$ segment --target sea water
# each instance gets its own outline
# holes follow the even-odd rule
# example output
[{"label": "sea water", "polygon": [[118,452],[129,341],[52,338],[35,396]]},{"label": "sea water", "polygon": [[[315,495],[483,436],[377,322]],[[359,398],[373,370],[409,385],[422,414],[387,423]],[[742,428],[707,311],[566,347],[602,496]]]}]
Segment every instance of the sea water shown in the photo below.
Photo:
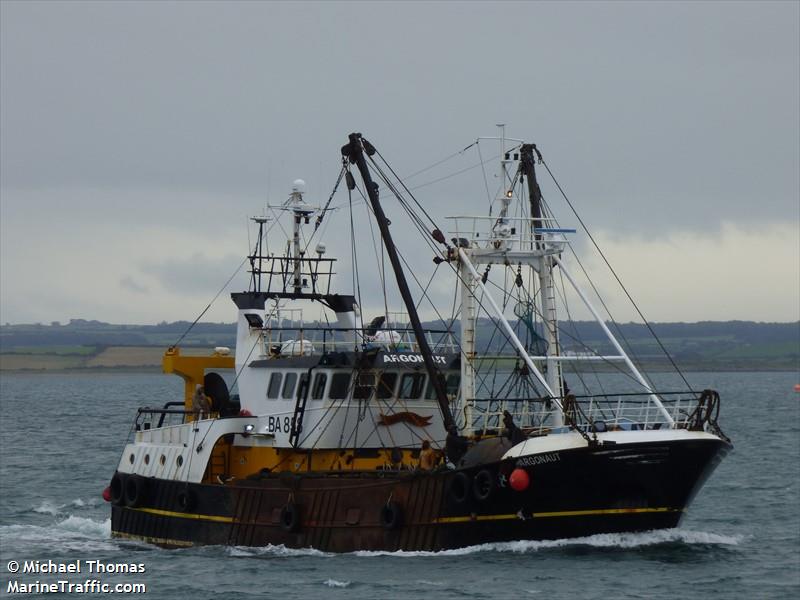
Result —
[{"label": "sea water", "polygon": [[[62,582],[86,585],[84,596],[99,596],[87,581],[109,584],[144,584],[149,598],[320,598],[333,599],[544,598],[549,599],[795,598],[800,597],[800,395],[792,389],[800,380],[798,373],[687,373],[692,387],[718,389],[722,398],[721,424],[736,446],[699,493],[679,529],[631,534],[600,535],[568,540],[498,543],[441,552],[359,552],[341,555],[279,547],[248,548],[208,547],[166,550],[142,543],[111,539],[109,505],[100,498],[117,464],[138,406],[158,407],[182,396],[182,382],[176,377],[149,374],[71,374],[49,375],[2,374],[0,386],[0,596],[9,595],[9,583]],[[80,562],[81,573],[22,573],[27,562],[29,569]],[[51,597],[59,594],[32,593],[28,597]],[[9,573],[12,561],[19,565],[19,573]]]}]

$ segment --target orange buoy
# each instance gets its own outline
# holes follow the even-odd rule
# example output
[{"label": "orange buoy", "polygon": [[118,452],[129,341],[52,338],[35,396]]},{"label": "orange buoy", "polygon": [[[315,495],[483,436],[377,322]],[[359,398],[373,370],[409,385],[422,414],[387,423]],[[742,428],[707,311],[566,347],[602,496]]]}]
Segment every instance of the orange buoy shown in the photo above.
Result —
[{"label": "orange buoy", "polygon": [[800,392],[800,384],[795,384],[794,389],[795,392]]},{"label": "orange buoy", "polygon": [[102,495],[103,499],[107,502],[111,502],[111,490],[110,486],[108,486],[103,490]]},{"label": "orange buoy", "polygon": [[515,468],[510,475],[509,482],[512,489],[519,492],[526,490],[530,484],[530,477],[527,471],[521,468]]}]

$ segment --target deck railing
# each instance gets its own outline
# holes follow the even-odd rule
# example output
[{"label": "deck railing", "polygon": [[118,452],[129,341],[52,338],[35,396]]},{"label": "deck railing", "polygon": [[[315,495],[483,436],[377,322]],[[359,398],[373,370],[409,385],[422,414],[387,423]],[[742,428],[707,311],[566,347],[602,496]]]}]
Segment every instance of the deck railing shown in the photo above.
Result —
[{"label": "deck railing", "polygon": [[462,245],[466,242],[469,246],[522,251],[538,250],[547,253],[560,252],[568,241],[565,234],[574,233],[575,229],[564,229],[559,227],[556,218],[541,218],[536,220],[526,217],[503,217],[460,215],[447,217],[451,225],[448,234]]},{"label": "deck railing", "polygon": [[[556,429],[554,425],[554,417],[557,406],[553,400],[540,398],[532,399],[473,399],[473,418],[472,429],[486,433],[503,428],[503,412],[508,411],[514,418],[515,423],[528,433],[536,435],[578,428],[585,430],[641,430],[665,428],[669,425],[662,411],[647,393],[630,393],[632,394],[569,396],[558,399],[564,406],[564,426]],[[690,416],[699,403],[699,393],[685,391],[658,393],[661,402],[675,422],[675,426],[679,428],[688,426]]]},{"label": "deck railing", "polygon": [[[372,348],[380,348],[395,352],[419,352],[419,347],[412,329],[405,327],[396,328],[389,326],[373,332],[368,328],[304,327],[267,327],[262,331],[265,354],[275,352],[277,348],[289,344],[285,353],[290,354],[318,355],[333,352],[361,350]],[[459,353],[459,347],[453,332],[446,330],[426,330],[426,338],[433,353]]]}]

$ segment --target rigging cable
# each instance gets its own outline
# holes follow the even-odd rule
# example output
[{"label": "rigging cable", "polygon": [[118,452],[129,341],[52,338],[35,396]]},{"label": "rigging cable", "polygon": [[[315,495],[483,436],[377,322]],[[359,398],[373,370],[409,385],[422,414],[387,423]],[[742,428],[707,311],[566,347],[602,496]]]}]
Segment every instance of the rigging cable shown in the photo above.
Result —
[{"label": "rigging cable", "polygon": [[[561,297],[567,317],[567,322],[571,324],[574,333],[576,337],[578,336],[577,326],[572,318],[565,286],[563,272],[559,269],[559,279],[561,286],[560,291],[556,285],[554,287]],[[586,393],[592,393],[583,376],[577,362],[568,365],[574,375],[577,377]],[[605,390],[603,386],[596,367],[593,363],[596,362],[590,360],[588,365],[596,380],[602,394],[605,395]]]},{"label": "rigging cable", "polygon": [[[388,329],[390,326],[390,319],[388,307],[388,300],[386,290],[385,259],[385,254],[377,242],[375,237],[372,219],[370,219],[371,209],[370,205],[367,201],[362,190],[357,186],[356,188],[361,196],[366,208],[367,217],[367,221],[370,230],[373,248],[376,259],[383,298],[385,322]],[[354,237],[352,242],[355,243]]]},{"label": "rigging cable", "polygon": [[[376,163],[371,159],[375,168],[382,179],[396,197],[414,223],[418,228],[423,237],[434,252],[438,252],[437,248],[431,244],[428,238],[428,233],[420,219],[414,213],[404,200],[394,185]],[[376,152],[388,169],[405,189],[414,202],[428,219],[433,227],[438,228],[434,220],[420,204],[411,192],[399,178],[392,168],[378,150]],[[489,343],[492,343],[495,335],[499,332],[506,340],[506,345],[510,342],[510,338],[496,326],[495,328]],[[476,298],[477,303],[484,311],[490,319],[496,325],[496,321],[488,312],[480,299]],[[476,373],[480,385],[486,385],[486,377],[482,377],[479,372],[480,366],[479,364]],[[458,278],[461,278],[456,269],[450,265]],[[490,281],[489,283],[504,292],[504,290]],[[515,176],[513,181],[517,182],[517,176]],[[478,149],[480,153],[480,147],[478,143]],[[505,295],[504,297],[504,306],[505,304]],[[613,365],[616,369],[618,366]],[[482,161],[482,164],[486,161]]]},{"label": "rigging cable", "polygon": [[[568,337],[573,342],[578,344],[587,351],[596,356],[600,356],[597,351],[587,345],[579,338],[570,334],[570,333],[563,329],[559,329],[560,333]],[[602,359],[602,361],[619,372],[619,374],[623,375],[635,382],[641,385],[632,374],[615,363],[606,359]],[[533,305],[534,313],[542,319],[546,317]],[[498,285],[491,281],[487,281],[488,284],[493,286],[502,292],[502,290]],[[508,336],[506,341],[510,341]]]},{"label": "rigging cable", "polygon": [[[618,322],[616,321],[611,312],[580,259],[571,242],[566,243],[573,257],[577,263],[590,286],[594,292],[595,296],[613,324],[617,334],[622,340],[627,348],[627,353],[636,363],[641,364],[640,360],[633,350],[633,346],[625,335]],[[550,217],[559,228],[561,226],[557,218],[552,216],[552,212],[549,207],[543,196],[541,197],[544,214],[550,214]],[[609,365],[632,380],[636,381],[628,371],[621,368],[613,362],[604,361]],[[594,354],[598,354],[577,337],[577,328],[575,337],[567,335],[582,346]],[[641,375],[648,383],[652,389],[656,389],[646,372],[640,371]],[[563,272],[561,275],[563,281]]]},{"label": "rigging cable", "polygon": [[473,146],[477,144],[477,140],[470,144],[461,150],[450,155],[434,163],[429,166],[419,170],[409,175],[404,178],[406,180],[410,179],[424,172],[426,172],[455,157],[462,154],[467,150]]},{"label": "rigging cable", "polygon": [[[352,190],[351,191],[348,185],[348,194],[350,223],[351,245],[351,263],[353,274],[353,281],[354,293],[356,293],[358,297],[358,304],[360,308],[362,306],[362,302],[360,284],[360,278],[358,272],[357,246],[355,242],[355,235],[353,215]],[[361,325],[363,329],[363,314],[360,309],[357,314],[361,316]]]},{"label": "rigging cable", "polygon": [[[340,171],[339,175],[331,193],[326,203],[317,218],[315,224],[314,233],[318,230],[329,207],[333,198],[337,191],[342,179],[347,171],[347,160],[343,157],[342,161],[343,165]],[[313,238],[313,232],[311,237]]]},{"label": "rigging cable", "polygon": [[[394,184],[386,175],[373,159],[370,159],[377,173],[397,199],[400,204],[404,208],[414,224],[418,229],[429,247],[438,255],[439,249],[431,243],[430,233],[425,227],[421,220],[414,212],[399,192]],[[438,229],[437,224],[398,176],[376,148],[376,152],[386,166],[407,192],[417,206],[428,219],[433,227]],[[492,334],[492,340],[498,333],[506,339],[506,343],[510,343],[510,337],[498,327],[495,318],[491,316],[481,300],[476,297],[476,301],[478,305],[487,315],[496,326]],[[459,280],[463,282],[463,280],[457,269],[448,261],[448,265]],[[482,378],[481,384],[485,384],[485,378]],[[411,274],[416,279],[412,269]]]},{"label": "rigging cable", "polygon": [[[430,241],[430,233],[426,228],[422,221],[414,212],[399,192],[393,183],[373,160],[373,164],[376,172],[398,201],[429,247],[435,254],[439,255],[439,249]],[[432,277],[427,286],[423,286],[397,246],[396,249],[398,255],[407,268],[409,273],[417,285],[422,291],[422,297],[427,299],[439,319],[444,323],[446,322],[427,293],[427,290],[433,279]],[[414,198],[414,201],[420,208],[435,228],[436,225],[432,218],[427,214],[422,206]],[[391,168],[382,157],[381,158],[392,173],[396,176]],[[418,307],[421,303],[422,299],[417,304]]]},{"label": "rigging cable", "polygon": [[191,324],[171,347],[174,348],[185,338],[192,329],[210,308],[219,296],[227,287],[233,279],[238,273],[250,257],[246,256],[242,261],[229,278],[204,309]]},{"label": "rigging cable", "polygon": [[[486,170],[482,168],[482,174],[486,193],[489,204],[489,216],[493,215],[492,214],[492,208],[493,200],[489,189],[488,182],[486,175]],[[482,166],[484,163],[480,147],[479,140],[476,141],[479,158]]]},{"label": "rigging cable", "polygon": [[546,162],[542,159],[542,163],[561,194],[605,263],[635,309],[649,331],[675,370],[689,389],[692,389],[687,380],[647,320],[613,268],[583,221],[568,198],[561,186],[553,174]]},{"label": "rigging cable", "polygon": [[412,188],[408,188],[415,190],[432,185],[451,178],[477,168],[483,166],[484,163],[478,163],[471,166],[462,169],[445,176],[417,185]]},{"label": "rigging cable", "polygon": [[[408,206],[394,185],[383,172],[374,160],[370,159],[375,169],[397,199],[406,210],[415,226],[419,229],[428,245],[438,254],[439,250],[431,244],[430,236],[430,232],[426,230],[420,218]],[[386,161],[384,157],[376,150],[376,152],[383,162],[403,187],[420,210],[430,222],[437,229],[435,221],[432,218],[416,199],[410,189],[399,178],[392,168]],[[489,316],[491,321],[496,323],[495,319],[490,316],[489,312],[480,300],[476,298],[477,305]],[[447,260],[449,266],[459,280],[463,280],[457,269]],[[506,333],[501,331],[501,336],[505,337],[507,342],[511,341]]]}]

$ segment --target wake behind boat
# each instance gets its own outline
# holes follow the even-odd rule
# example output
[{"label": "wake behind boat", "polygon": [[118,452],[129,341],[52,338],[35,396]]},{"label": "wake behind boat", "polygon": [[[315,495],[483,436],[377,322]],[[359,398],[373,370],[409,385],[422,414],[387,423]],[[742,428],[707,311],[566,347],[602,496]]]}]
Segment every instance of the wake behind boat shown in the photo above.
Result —
[{"label": "wake behind boat", "polygon": [[[371,143],[355,132],[342,149],[342,167],[334,192],[344,180],[350,209],[335,235],[351,232],[351,289],[346,290],[320,237],[334,216],[330,200],[321,208],[307,204],[302,181],[297,181],[287,202],[270,209],[273,217],[257,217],[258,237],[251,256],[249,290],[231,294],[238,311],[235,357],[222,348],[207,357],[185,356],[176,345],[165,352],[163,369],[185,379],[185,398],[138,410],[132,440],[127,444],[110,484],[113,535],[171,546],[202,544],[304,547],[340,552],[360,550],[440,550],[490,542],[549,539],[676,527],[699,488],[732,446],[718,426],[719,396],[713,390],[673,392],[659,389],[640,370],[571,269],[573,229],[561,226],[544,200],[535,170],[543,161],[535,145],[504,137],[477,140],[500,145],[499,185],[487,215],[456,215],[441,229]],[[595,318],[608,343],[593,347],[582,342],[558,313],[570,313],[569,297]],[[412,243],[409,232],[395,240],[376,179],[395,197],[420,237]],[[409,264],[400,247],[422,241],[430,247],[436,269],[430,279]],[[598,365],[623,377],[628,384],[620,393],[604,390]],[[448,317],[432,301],[432,285],[457,296]],[[371,224],[355,236],[354,209],[363,199]],[[376,269],[359,268],[360,242],[376,251]],[[426,302],[439,317],[439,325],[424,327],[419,311]],[[367,281],[382,287],[382,298],[361,298]],[[322,317],[307,325],[301,314],[319,306]],[[365,322],[361,310],[383,305],[383,313]],[[271,240],[276,230],[287,233],[277,245]],[[403,313],[390,311],[400,296]],[[219,374],[233,368],[233,381]]]}]

